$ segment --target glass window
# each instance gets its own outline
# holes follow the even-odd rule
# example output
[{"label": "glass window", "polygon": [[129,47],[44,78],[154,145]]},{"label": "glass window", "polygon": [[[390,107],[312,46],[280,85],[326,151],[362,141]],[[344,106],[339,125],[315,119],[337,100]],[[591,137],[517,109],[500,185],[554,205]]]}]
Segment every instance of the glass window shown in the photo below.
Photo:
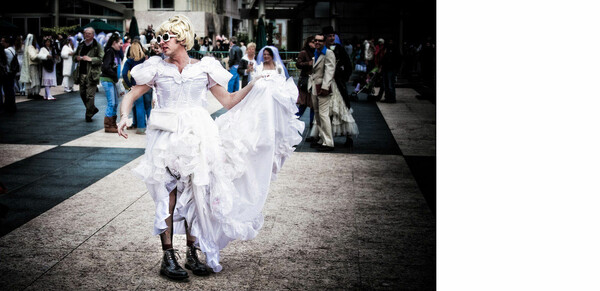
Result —
[{"label": "glass window", "polygon": [[150,8],[154,9],[158,9],[162,8],[162,0],[151,0],[151,3]]},{"label": "glass window", "polygon": [[153,9],[173,9],[174,7],[174,0],[150,0],[150,8]]},{"label": "glass window", "polygon": [[126,6],[126,8],[133,8],[133,0],[116,0],[117,3],[122,4]]},{"label": "glass window", "polygon": [[173,9],[174,7],[174,0],[163,0],[163,8],[168,8]]}]

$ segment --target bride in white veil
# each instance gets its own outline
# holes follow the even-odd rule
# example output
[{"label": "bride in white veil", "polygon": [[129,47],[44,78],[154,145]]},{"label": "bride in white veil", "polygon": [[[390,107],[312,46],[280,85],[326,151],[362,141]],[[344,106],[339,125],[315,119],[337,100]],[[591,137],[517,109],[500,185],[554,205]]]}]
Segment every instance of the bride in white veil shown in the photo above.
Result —
[{"label": "bride in white veil", "polygon": [[258,65],[256,69],[253,73],[253,77],[255,74],[270,75],[274,73],[273,71],[280,75],[284,75],[287,80],[289,77],[289,75],[284,63],[283,63],[276,47],[272,46],[266,46],[261,49],[257,57],[257,63]]},{"label": "bride in white veil", "polygon": [[36,41],[34,35],[28,34],[25,41],[23,63],[22,65],[20,78],[19,82],[24,83],[25,85],[25,89],[29,98],[38,97],[41,87],[41,73],[39,69],[39,51],[36,47]]}]

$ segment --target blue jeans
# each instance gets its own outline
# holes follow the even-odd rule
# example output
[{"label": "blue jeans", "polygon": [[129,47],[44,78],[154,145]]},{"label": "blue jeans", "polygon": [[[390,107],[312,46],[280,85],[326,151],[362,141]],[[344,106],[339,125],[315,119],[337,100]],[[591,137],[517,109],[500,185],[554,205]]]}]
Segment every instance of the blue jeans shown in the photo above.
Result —
[{"label": "blue jeans", "polygon": [[228,92],[232,93],[238,91],[239,89],[239,75],[236,67],[231,67],[230,70],[230,72],[233,76],[230,80],[228,84]]},{"label": "blue jeans", "polygon": [[149,118],[152,107],[152,89],[146,93],[139,98],[133,103],[135,104],[136,122],[137,128],[146,128],[146,118]]},{"label": "blue jeans", "polygon": [[112,117],[117,115],[118,100],[115,85],[113,82],[101,81],[101,83],[105,91],[106,96],[107,100],[107,107],[105,112],[105,116],[108,117]]},{"label": "blue jeans", "polygon": [[299,105],[299,110],[296,114],[299,118],[302,117],[302,116],[307,108],[309,108],[310,111],[309,126],[312,126],[313,121],[314,117],[314,111],[306,105]]}]

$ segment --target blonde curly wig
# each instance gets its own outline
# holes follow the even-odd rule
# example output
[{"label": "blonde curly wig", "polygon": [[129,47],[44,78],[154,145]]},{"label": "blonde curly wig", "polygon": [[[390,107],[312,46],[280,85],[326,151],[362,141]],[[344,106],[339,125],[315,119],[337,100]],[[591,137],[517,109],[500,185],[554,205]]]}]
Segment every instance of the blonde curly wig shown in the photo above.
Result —
[{"label": "blonde curly wig", "polygon": [[176,15],[171,17],[166,21],[161,24],[157,31],[158,35],[162,35],[165,33],[169,32],[173,33],[177,35],[177,40],[182,42],[186,49],[187,50],[192,50],[194,43],[194,31],[190,20],[186,16],[182,15]]}]

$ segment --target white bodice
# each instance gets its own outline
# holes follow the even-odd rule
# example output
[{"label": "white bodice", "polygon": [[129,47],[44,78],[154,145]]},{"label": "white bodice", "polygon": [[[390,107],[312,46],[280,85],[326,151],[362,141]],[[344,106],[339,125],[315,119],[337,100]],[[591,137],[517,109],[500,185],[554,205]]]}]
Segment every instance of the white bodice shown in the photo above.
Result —
[{"label": "white bodice", "polygon": [[157,108],[178,108],[207,107],[207,89],[216,83],[226,87],[228,82],[232,75],[222,67],[221,63],[210,57],[206,57],[196,63],[186,65],[180,74],[176,65],[169,63],[157,56],[147,60],[143,63],[134,67],[131,74],[138,85],[145,84],[154,88],[157,96]]},{"label": "white bodice", "polygon": [[264,78],[268,78],[277,75],[284,76],[285,78],[285,73],[283,69],[280,64],[276,63],[276,68],[274,69],[269,69],[265,70],[263,66],[263,64],[258,65],[253,73],[253,78],[257,76],[263,76]]}]

